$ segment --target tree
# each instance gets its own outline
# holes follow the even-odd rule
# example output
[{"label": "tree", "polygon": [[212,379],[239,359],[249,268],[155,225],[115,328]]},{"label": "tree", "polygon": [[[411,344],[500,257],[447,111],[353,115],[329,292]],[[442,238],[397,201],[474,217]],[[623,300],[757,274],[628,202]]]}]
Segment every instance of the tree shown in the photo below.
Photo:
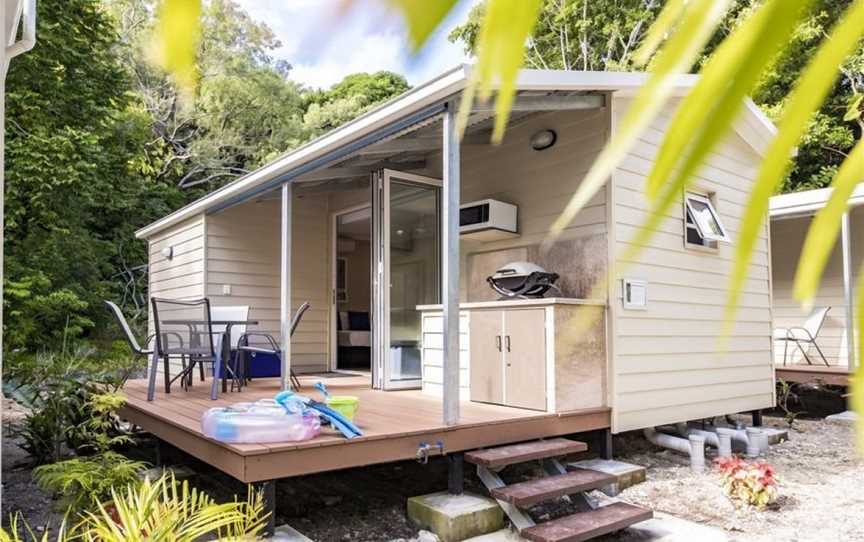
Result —
[{"label": "tree", "polygon": [[270,54],[281,45],[267,25],[255,21],[232,0],[211,0],[205,4],[202,16],[202,38],[197,56],[200,81],[193,95],[184,96],[165,73],[147,62],[147,50],[154,25],[154,0],[109,0],[108,4],[115,17],[126,50],[123,57],[134,82],[134,91],[151,117],[155,140],[149,145],[151,165],[158,179],[174,183],[183,188],[199,187],[188,194],[190,198],[217,187],[255,169],[274,156],[302,142],[305,137],[302,119],[304,108],[300,86],[289,80],[290,64],[274,59]]},{"label": "tree", "polygon": [[[525,53],[525,62],[528,67],[536,69],[623,71],[633,68],[632,56],[662,6],[661,0],[544,0],[537,23],[527,42]],[[449,39],[453,42],[461,42],[467,54],[476,55],[480,28],[485,12],[485,3],[473,7],[467,21],[450,32]]]},{"label": "tree", "polygon": [[39,39],[35,49],[12,64],[7,84],[6,191],[6,276],[5,319],[8,349],[59,349],[64,340],[73,340],[102,317],[101,299],[112,297],[117,291],[116,274],[126,258],[140,259],[144,249],[131,244],[133,227],[181,202],[177,194],[143,180],[141,151],[149,137],[148,122],[131,99],[129,82],[117,53],[117,33],[97,0],[42,0],[39,5]]},{"label": "tree", "polygon": [[304,125],[308,136],[314,137],[338,126],[358,116],[375,105],[404,92],[410,87],[404,77],[389,71],[381,71],[374,73],[360,73],[349,75],[328,90],[311,92],[306,95],[307,108],[304,117]]}]

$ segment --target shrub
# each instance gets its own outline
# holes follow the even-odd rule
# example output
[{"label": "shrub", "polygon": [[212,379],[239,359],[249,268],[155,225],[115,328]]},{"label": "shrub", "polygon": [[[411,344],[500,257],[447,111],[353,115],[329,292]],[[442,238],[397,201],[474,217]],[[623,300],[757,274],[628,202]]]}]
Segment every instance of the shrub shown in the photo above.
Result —
[{"label": "shrub", "polygon": [[737,505],[754,506],[761,510],[776,500],[778,494],[777,481],[774,475],[774,468],[764,462],[757,462],[749,463],[736,456],[729,458],[718,458],[717,466],[722,476],[723,488],[731,500]]}]

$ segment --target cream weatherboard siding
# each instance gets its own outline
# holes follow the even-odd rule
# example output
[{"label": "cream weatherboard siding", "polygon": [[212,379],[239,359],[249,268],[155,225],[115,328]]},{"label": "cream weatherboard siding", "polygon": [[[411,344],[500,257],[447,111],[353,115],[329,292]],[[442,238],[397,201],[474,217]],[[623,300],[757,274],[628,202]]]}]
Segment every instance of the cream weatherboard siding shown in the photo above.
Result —
[{"label": "cream weatherboard siding", "polygon": [[[614,432],[769,407],[774,403],[771,332],[771,309],[768,228],[762,229],[740,300],[738,320],[730,337],[722,344],[724,309],[734,246],[722,243],[717,251],[684,248],[684,213],[683,200],[669,211],[653,238],[634,260],[622,263],[625,269],[610,286],[612,347],[611,382]],[[640,139],[613,175],[610,191],[614,206],[609,217],[612,226],[610,252],[617,255],[631,247],[630,242],[648,215],[648,205],[641,191],[672,113],[670,107]],[[744,207],[759,159],[737,134],[729,136],[717,152],[711,155],[695,181],[696,190],[711,195],[731,237],[737,238]],[[623,277],[648,281],[646,310],[623,310],[621,281]],[[619,97],[613,101],[612,123],[618,124],[630,101]]]},{"label": "cream weatherboard siding", "polygon": [[[811,217],[775,218],[771,224],[772,248],[773,306],[774,326],[787,327],[802,326],[808,315],[794,299],[792,293],[793,282],[805,236],[811,222]],[[818,343],[830,364],[848,366],[845,305],[843,289],[842,259],[838,237],[825,270],[814,305],[831,307],[818,338]],[[857,276],[864,254],[864,209],[856,208],[850,213],[853,282]],[[794,345],[790,345],[788,363],[807,363]],[[784,343],[776,342],[774,355],[777,365],[783,364]],[[814,364],[822,364],[821,360],[813,347],[809,347],[807,352]]]},{"label": "cream weatherboard siding", "polygon": [[[280,202],[277,198],[245,203],[207,217],[207,294],[213,305],[249,305],[249,319],[259,321],[258,330],[273,334],[279,341],[280,331]],[[307,300],[312,304],[294,335],[292,343],[292,364],[296,372],[326,371],[328,354],[327,336],[329,276],[327,256],[328,238],[328,214],[326,197],[295,197],[293,212],[292,283],[292,312]]]},{"label": "cream weatherboard siding", "polygon": [[[205,268],[205,220],[203,215],[191,218],[155,235],[149,239],[149,296],[173,299],[198,299],[204,296]],[[148,306],[148,335],[153,333],[152,307]],[[168,259],[162,254],[162,250],[170,247],[173,251],[172,258]],[[175,364],[179,367],[179,361]]]}]

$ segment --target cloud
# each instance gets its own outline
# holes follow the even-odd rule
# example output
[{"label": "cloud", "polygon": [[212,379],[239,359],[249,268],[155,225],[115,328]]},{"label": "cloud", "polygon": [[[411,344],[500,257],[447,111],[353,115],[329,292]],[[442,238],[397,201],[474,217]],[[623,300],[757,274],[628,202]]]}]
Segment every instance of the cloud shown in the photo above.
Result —
[{"label": "cloud", "polygon": [[465,19],[469,9],[480,0],[463,0],[438,32],[433,35],[419,55],[413,55],[408,47],[403,22],[381,1],[369,0],[358,2],[348,14],[337,16],[342,0],[236,0],[252,17],[269,25],[283,45],[274,55],[293,64],[292,78],[308,86],[317,88],[330,86],[349,74],[364,71],[389,70],[404,74],[411,84],[416,85],[466,60],[460,46],[448,42],[446,38],[452,28]]}]

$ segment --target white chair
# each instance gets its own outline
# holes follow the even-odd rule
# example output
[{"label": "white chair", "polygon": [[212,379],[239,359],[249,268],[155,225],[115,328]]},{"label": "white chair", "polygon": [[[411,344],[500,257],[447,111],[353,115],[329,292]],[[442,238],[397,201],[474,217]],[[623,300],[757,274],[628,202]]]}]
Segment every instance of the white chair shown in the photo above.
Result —
[{"label": "white chair", "polygon": [[805,321],[803,325],[799,327],[775,328],[773,334],[774,341],[784,341],[784,350],[783,365],[785,366],[787,362],[788,348],[790,342],[794,342],[803,355],[808,364],[812,366],[812,362],[809,357],[805,348],[802,344],[807,345],[813,345],[826,366],[830,365],[821,350],[816,341],[829,311],[831,307],[818,307],[814,309]]}]

